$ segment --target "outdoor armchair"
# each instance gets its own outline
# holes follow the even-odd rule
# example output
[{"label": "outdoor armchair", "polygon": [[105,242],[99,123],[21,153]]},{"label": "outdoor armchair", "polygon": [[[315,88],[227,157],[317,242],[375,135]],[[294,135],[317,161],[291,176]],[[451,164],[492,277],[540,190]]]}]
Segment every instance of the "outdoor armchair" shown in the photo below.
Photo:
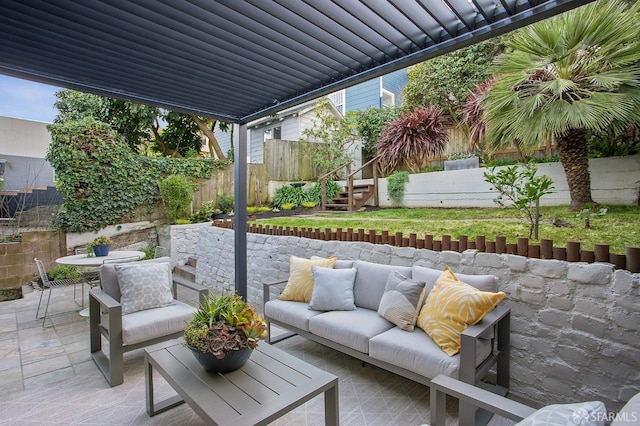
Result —
[{"label": "outdoor armchair", "polygon": [[[123,353],[163,341],[180,337],[183,333],[186,322],[190,320],[197,308],[177,300],[177,290],[178,284],[198,292],[200,303],[207,296],[208,288],[171,275],[170,258],[164,257],[146,261],[122,264],[103,264],[100,268],[101,288],[92,288],[89,295],[90,319],[90,350],[94,361],[111,387],[123,383],[124,371]],[[102,336],[108,341],[108,352],[102,349]]]},{"label": "outdoor armchair", "polygon": [[[446,395],[452,396],[460,401],[483,410],[490,415],[495,414],[517,422],[518,425],[564,425],[579,424],[600,425],[609,424],[613,425],[636,424],[640,419],[640,393],[636,394],[618,413],[609,413],[601,401],[594,401],[571,404],[556,404],[536,409],[488,391],[440,374],[431,381],[431,426],[442,426],[446,425],[445,401]],[[460,426],[466,426],[480,423],[476,418],[476,422],[460,422]]]}]

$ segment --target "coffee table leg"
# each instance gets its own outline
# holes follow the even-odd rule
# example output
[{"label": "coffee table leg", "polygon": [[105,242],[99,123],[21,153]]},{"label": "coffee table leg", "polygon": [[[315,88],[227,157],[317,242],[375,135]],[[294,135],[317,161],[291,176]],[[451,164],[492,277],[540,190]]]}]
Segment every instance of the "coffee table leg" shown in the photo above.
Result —
[{"label": "coffee table leg", "polygon": [[332,426],[339,426],[339,399],[338,384],[338,380],[336,379],[333,386],[326,390],[324,394],[325,412],[325,424]]},{"label": "coffee table leg", "polygon": [[145,371],[146,404],[147,412],[150,417],[163,412],[169,409],[184,403],[185,401],[178,395],[171,397],[157,403],[154,402],[153,373],[153,367],[151,361],[150,363],[148,352],[145,351],[144,357]]}]

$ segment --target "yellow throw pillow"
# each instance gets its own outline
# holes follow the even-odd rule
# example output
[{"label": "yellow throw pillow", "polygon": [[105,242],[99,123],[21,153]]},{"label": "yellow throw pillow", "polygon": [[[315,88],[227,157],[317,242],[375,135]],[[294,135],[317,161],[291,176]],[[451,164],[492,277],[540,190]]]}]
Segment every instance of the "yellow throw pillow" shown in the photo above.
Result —
[{"label": "yellow throw pillow", "polygon": [[425,331],[444,352],[451,356],[455,355],[460,351],[461,333],[465,328],[478,322],[500,302],[506,295],[502,292],[494,293],[481,291],[470,285],[458,280],[454,273],[446,266],[443,272],[436,282],[419,314],[417,326]]},{"label": "yellow throw pillow", "polygon": [[334,268],[336,261],[336,256],[314,260],[290,256],[290,273],[288,281],[283,291],[278,299],[283,300],[303,302],[309,302],[312,296],[314,280],[312,270],[312,266]]}]

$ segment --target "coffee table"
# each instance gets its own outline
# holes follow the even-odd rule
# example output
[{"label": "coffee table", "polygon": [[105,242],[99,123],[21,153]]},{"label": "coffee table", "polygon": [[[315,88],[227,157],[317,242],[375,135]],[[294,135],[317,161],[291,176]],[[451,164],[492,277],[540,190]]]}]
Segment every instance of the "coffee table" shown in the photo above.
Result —
[{"label": "coffee table", "polygon": [[[153,416],[185,402],[208,424],[219,425],[266,425],[316,396],[324,392],[325,425],[339,425],[338,378],[289,354],[264,342],[253,351],[248,362],[238,370],[223,374],[206,372],[197,361],[192,353],[181,344],[174,341],[145,348],[145,379],[147,414]],[[179,394],[159,402],[154,402],[153,376],[154,368]]]}]

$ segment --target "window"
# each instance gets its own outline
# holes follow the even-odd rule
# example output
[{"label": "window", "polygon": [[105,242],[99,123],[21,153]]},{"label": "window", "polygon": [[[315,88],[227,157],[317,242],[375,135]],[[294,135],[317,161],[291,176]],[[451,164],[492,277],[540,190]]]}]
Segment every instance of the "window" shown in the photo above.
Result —
[{"label": "window", "polygon": [[345,113],[345,90],[340,90],[342,91],[335,92],[327,96],[334,106],[340,113],[344,115]]},{"label": "window", "polygon": [[382,89],[382,94],[381,98],[382,102],[382,106],[395,106],[395,95],[391,92],[385,89]]},{"label": "window", "polygon": [[265,141],[269,139],[281,139],[281,126],[277,126],[269,129],[264,130],[264,134],[263,141]]}]

